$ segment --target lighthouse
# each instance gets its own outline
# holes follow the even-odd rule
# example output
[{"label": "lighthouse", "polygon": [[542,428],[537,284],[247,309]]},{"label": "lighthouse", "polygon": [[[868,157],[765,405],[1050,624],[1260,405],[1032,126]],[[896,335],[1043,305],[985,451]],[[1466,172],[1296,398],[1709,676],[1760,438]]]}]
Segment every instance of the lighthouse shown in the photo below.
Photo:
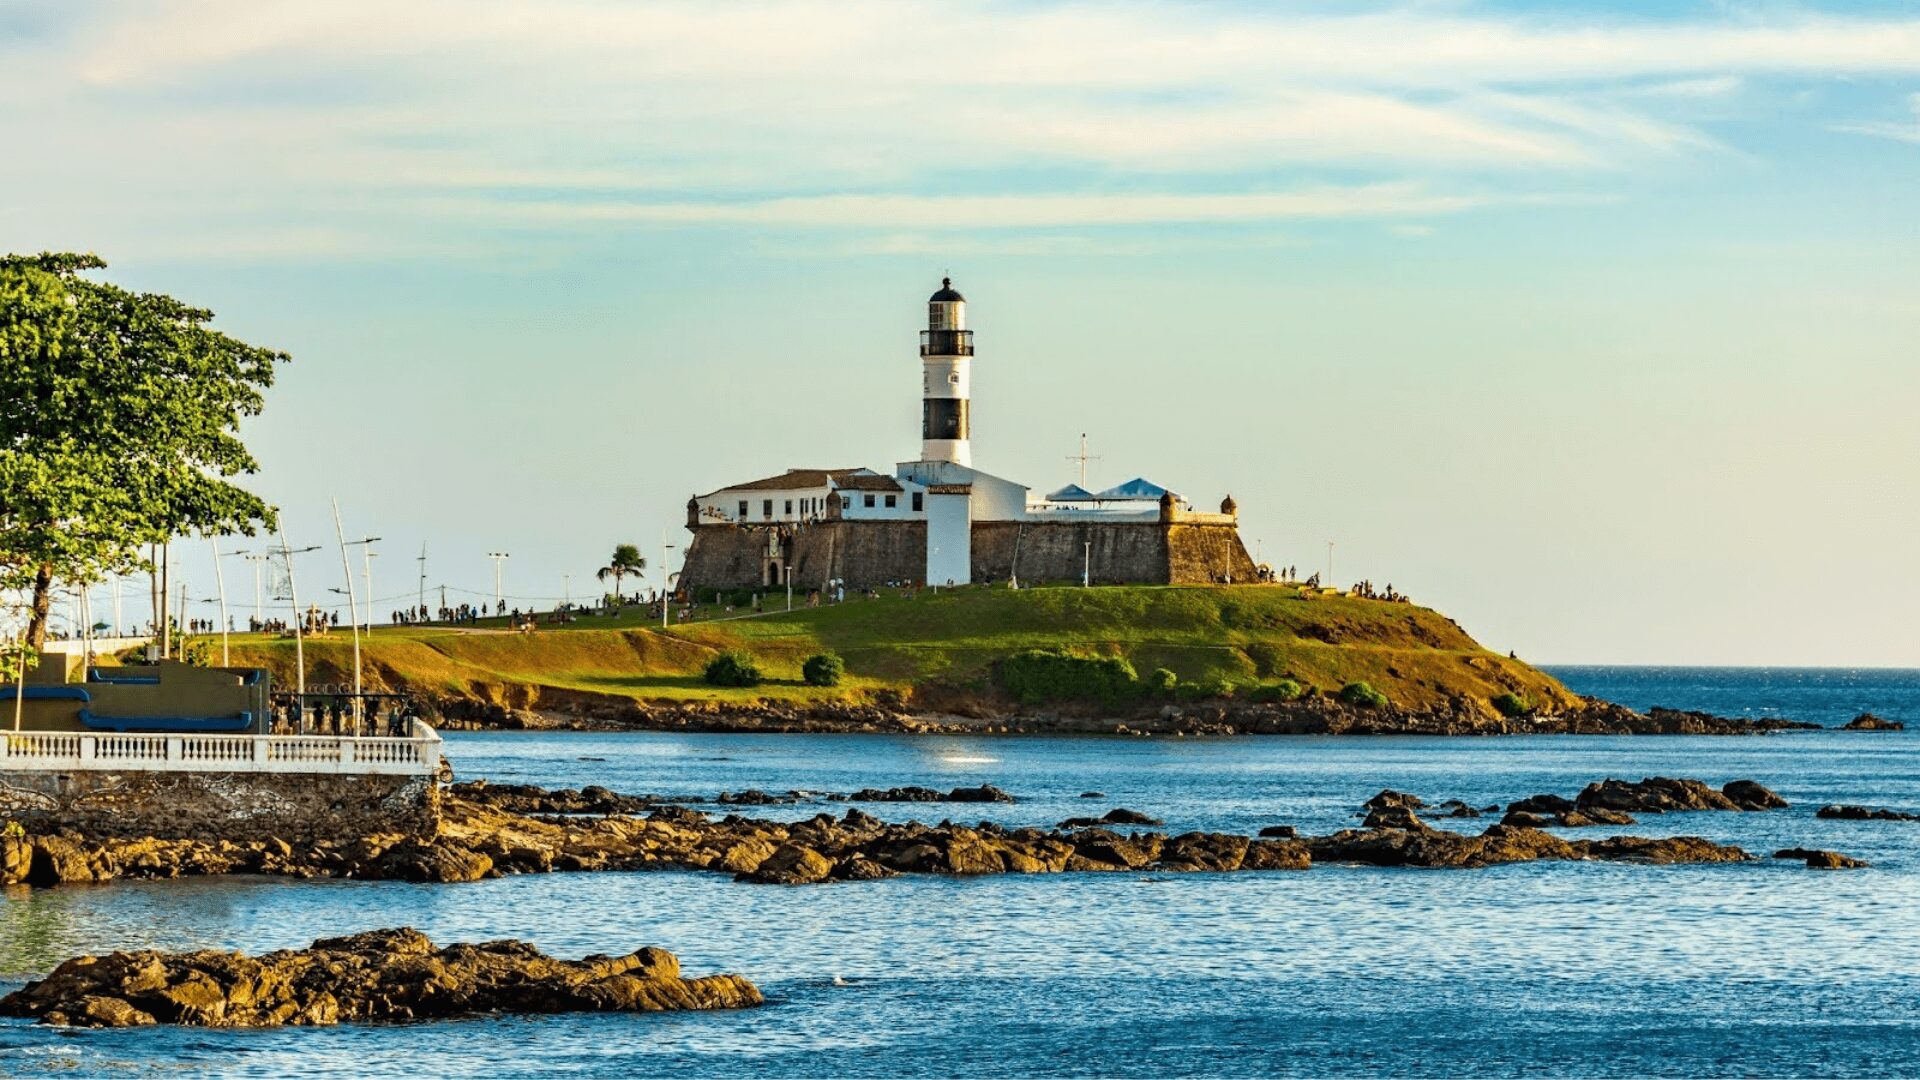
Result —
[{"label": "lighthouse", "polygon": [[969,431],[970,368],[973,353],[972,332],[965,327],[965,297],[952,287],[950,278],[942,278],[942,287],[930,297],[928,328],[921,333],[920,350],[923,368],[923,437],[922,460],[971,466]]}]

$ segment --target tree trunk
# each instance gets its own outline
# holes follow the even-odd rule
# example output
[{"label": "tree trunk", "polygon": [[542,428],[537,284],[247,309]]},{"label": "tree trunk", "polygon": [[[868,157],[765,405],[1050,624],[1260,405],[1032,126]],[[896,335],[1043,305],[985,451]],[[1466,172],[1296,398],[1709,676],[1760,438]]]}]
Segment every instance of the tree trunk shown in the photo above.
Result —
[{"label": "tree trunk", "polygon": [[51,565],[41,565],[35,574],[27,645],[37,651],[45,642],[52,598],[53,571]]}]

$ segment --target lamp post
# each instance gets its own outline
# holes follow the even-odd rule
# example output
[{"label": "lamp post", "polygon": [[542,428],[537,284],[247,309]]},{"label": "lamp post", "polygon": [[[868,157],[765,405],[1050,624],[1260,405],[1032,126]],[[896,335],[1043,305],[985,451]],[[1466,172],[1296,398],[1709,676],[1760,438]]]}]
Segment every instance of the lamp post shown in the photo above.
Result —
[{"label": "lamp post", "polygon": [[1328,555],[1326,588],[1334,588],[1334,560],[1335,542],[1330,539],[1327,543]]},{"label": "lamp post", "polygon": [[500,613],[504,609],[503,594],[503,569],[504,561],[510,557],[510,553],[500,552],[489,552],[487,557],[493,560],[495,565],[496,591],[496,613]]},{"label": "lamp post", "polygon": [[1090,587],[1090,553],[1091,543],[1088,541],[1083,543],[1083,587]]},{"label": "lamp post", "polygon": [[279,550],[287,570],[290,600],[296,644],[296,695],[305,698],[303,630],[297,596],[292,556],[319,550],[319,545],[298,549],[292,549],[288,546],[283,527],[280,531],[281,544]]},{"label": "lamp post", "polygon": [[[361,733],[362,687],[362,666],[358,612],[353,585],[353,575],[347,552],[348,543],[345,539],[337,498],[332,501],[337,540],[340,550],[349,606],[349,621],[351,630],[354,668],[354,727],[356,737]],[[369,539],[355,543],[370,543]]]},{"label": "lamp post", "polygon": [[220,625],[222,657],[222,667],[230,666],[230,655],[227,604],[224,583],[224,571],[216,535],[210,535],[209,539],[216,575]]},{"label": "lamp post", "polygon": [[[372,609],[373,599],[371,577],[371,560],[376,554],[372,549],[372,544],[383,539],[378,537],[364,537],[358,540],[342,542],[344,559],[344,546],[361,546],[363,550],[363,580],[366,599],[364,624],[369,635],[371,631]],[[358,608],[350,606],[350,617],[358,619]]]},{"label": "lamp post", "polygon": [[674,545],[667,543],[663,532],[661,568],[663,583],[661,602],[662,606],[662,629],[668,629],[673,576],[669,570],[670,566],[668,552],[674,549]]}]

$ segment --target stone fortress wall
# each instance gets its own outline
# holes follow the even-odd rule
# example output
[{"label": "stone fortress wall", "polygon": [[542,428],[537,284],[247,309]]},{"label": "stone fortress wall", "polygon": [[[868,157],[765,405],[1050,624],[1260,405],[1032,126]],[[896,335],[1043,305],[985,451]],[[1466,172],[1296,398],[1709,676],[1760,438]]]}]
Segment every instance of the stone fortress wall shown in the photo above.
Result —
[{"label": "stone fortress wall", "polygon": [[157,837],[248,842],[277,838],[297,845],[323,841],[345,844],[376,833],[434,834],[439,824],[440,794],[434,777],[422,776],[220,772],[103,771],[8,771],[0,771],[0,818],[16,820],[30,833],[71,830],[93,839]]},{"label": "stone fortress wall", "polygon": [[[1084,560],[1090,561],[1092,581],[1097,584],[1196,584],[1255,581],[1258,574],[1232,523],[1106,522],[1006,522],[976,522],[972,527],[972,580],[1003,582],[1016,573],[1023,583],[1079,582]],[[836,579],[855,589],[898,581],[921,582],[927,568],[925,521],[840,521],[778,526],[704,524],[695,529],[680,581],[691,590],[762,588],[785,583],[779,568],[790,562],[795,590],[817,589]]]}]

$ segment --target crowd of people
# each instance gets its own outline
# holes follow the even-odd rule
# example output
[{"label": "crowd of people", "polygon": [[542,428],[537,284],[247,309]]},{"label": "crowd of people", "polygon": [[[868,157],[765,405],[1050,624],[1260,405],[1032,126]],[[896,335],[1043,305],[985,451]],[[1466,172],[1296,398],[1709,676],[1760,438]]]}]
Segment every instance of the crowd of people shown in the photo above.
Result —
[{"label": "crowd of people", "polygon": [[364,737],[409,737],[420,711],[413,699],[403,695],[365,694],[357,696],[344,692],[311,692],[306,694],[276,693],[271,700],[272,734],[324,734]]}]

